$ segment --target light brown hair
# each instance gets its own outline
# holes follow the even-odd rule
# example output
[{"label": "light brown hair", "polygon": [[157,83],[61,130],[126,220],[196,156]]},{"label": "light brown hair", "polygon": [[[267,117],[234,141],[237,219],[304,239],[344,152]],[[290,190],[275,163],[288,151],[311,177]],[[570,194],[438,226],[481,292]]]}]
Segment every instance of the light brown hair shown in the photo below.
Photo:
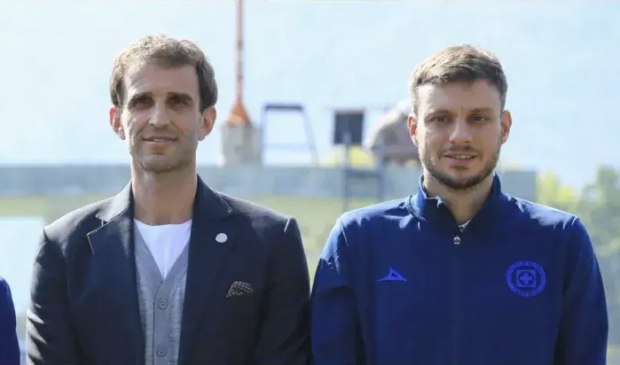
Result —
[{"label": "light brown hair", "polygon": [[124,102],[124,77],[130,66],[136,63],[153,63],[166,68],[175,68],[190,65],[195,68],[199,87],[201,113],[204,109],[214,106],[218,97],[218,88],[214,76],[214,70],[201,49],[195,44],[188,40],[180,40],[163,35],[150,35],[140,39],[127,47],[119,54],[114,63],[109,83],[111,100],[113,105],[120,108]]},{"label": "light brown hair", "polygon": [[502,110],[505,106],[508,84],[500,61],[492,52],[473,45],[460,45],[445,48],[434,54],[424,61],[413,71],[409,80],[409,91],[413,107],[413,112],[416,113],[419,102],[417,96],[417,88],[427,84],[439,85],[455,82],[470,82],[485,79],[498,89],[500,96]]}]

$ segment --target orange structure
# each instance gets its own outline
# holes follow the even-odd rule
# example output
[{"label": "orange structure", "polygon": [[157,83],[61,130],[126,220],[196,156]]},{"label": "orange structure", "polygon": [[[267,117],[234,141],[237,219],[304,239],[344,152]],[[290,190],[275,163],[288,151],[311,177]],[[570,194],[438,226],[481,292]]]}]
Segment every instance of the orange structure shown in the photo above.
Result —
[{"label": "orange structure", "polygon": [[236,97],[230,114],[225,122],[228,125],[250,125],[251,123],[249,116],[243,102],[243,48],[244,44],[243,39],[243,0],[237,0],[237,30],[236,53]]}]

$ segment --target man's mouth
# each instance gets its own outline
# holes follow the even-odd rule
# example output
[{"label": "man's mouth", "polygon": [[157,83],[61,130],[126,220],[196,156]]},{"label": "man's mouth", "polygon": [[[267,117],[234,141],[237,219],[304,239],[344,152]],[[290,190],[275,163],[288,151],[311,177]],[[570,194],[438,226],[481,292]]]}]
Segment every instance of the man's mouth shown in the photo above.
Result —
[{"label": "man's mouth", "polygon": [[470,160],[475,158],[476,157],[475,155],[463,154],[452,154],[448,155],[446,155],[444,156],[451,159],[460,160]]},{"label": "man's mouth", "polygon": [[169,137],[147,137],[142,139],[145,141],[150,142],[171,142],[175,140],[175,138]]}]

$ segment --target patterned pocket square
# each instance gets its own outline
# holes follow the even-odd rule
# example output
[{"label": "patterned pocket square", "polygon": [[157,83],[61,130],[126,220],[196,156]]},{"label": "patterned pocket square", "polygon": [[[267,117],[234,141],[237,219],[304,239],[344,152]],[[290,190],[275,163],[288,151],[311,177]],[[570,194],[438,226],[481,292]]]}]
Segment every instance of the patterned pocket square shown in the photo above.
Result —
[{"label": "patterned pocket square", "polygon": [[246,295],[253,294],[254,290],[251,284],[244,282],[238,281],[234,281],[230,287],[226,296],[227,298],[230,297]]}]

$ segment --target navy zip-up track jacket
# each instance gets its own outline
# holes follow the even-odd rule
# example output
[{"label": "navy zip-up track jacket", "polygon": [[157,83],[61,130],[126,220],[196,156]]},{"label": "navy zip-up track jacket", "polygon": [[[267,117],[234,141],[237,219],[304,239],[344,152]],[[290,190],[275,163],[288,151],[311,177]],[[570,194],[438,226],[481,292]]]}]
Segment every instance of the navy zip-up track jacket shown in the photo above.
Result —
[{"label": "navy zip-up track jacket", "polygon": [[312,297],[312,340],[314,365],[342,365],[363,364],[386,365],[602,365],[606,363],[608,319],[603,283],[593,248],[585,228],[576,216],[509,196],[502,192],[499,178],[495,174],[492,191],[478,214],[461,230],[446,205],[439,199],[426,197],[421,180],[418,194],[408,198],[380,204],[346,213],[338,220],[329,237],[315,275]]}]

